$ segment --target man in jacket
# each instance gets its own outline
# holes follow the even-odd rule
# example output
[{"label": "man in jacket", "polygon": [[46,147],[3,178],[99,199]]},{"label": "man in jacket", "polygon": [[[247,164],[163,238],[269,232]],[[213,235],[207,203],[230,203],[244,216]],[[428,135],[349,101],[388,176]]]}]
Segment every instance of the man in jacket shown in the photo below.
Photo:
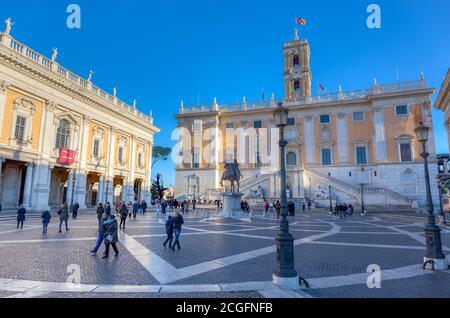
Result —
[{"label": "man in jacket", "polygon": [[118,238],[118,230],[117,221],[114,215],[111,215],[110,218],[105,220],[104,223],[104,232],[105,252],[103,258],[103,259],[107,259],[109,256],[109,251],[111,245],[115,253],[115,257],[117,257],[119,253],[117,246]]},{"label": "man in jacket", "polygon": [[119,212],[120,214],[120,228],[125,230],[127,228],[125,227],[128,214],[128,209],[125,203],[123,203],[121,208]]},{"label": "man in jacket", "polygon": [[75,219],[77,218],[78,211],[80,207],[78,203],[75,203],[72,208],[72,218]]},{"label": "man in jacket", "polygon": [[184,224],[184,221],[182,215],[178,212],[180,211],[176,211],[173,220],[173,225],[175,236],[175,241],[173,244],[172,249],[174,252],[176,244],[179,250],[181,247],[179,241],[180,236],[182,227],[182,224]]},{"label": "man in jacket", "polygon": [[104,239],[104,223],[108,218],[107,214],[105,213],[103,213],[100,221],[98,224],[98,236],[95,247],[90,251],[91,255],[95,256],[97,253]]},{"label": "man in jacket", "polygon": [[58,212],[60,220],[59,229],[59,233],[62,233],[62,230],[61,230],[63,222],[65,223],[66,231],[69,231],[68,225],[69,215],[69,209],[67,203],[64,203],[60,210]]}]

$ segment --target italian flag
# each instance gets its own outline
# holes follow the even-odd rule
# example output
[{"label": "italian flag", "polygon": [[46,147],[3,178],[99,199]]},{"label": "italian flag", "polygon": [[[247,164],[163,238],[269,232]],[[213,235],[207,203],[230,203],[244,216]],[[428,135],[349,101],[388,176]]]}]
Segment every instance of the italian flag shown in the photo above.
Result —
[{"label": "italian flag", "polygon": [[307,22],[306,19],[301,18],[297,17],[296,18],[296,24],[299,25],[306,26]]}]

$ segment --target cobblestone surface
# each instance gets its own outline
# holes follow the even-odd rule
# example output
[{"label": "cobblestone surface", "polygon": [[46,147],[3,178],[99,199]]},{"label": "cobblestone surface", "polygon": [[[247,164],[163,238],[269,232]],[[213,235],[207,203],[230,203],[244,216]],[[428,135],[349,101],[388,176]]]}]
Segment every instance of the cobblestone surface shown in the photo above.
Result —
[{"label": "cobblestone surface", "polygon": [[[40,282],[65,282],[68,276],[67,266],[73,264],[80,266],[82,284],[141,286],[159,286],[158,277],[169,277],[160,274],[172,270],[174,277],[167,285],[176,286],[192,285],[193,293],[174,290],[170,293],[128,292],[107,293],[59,292],[49,289],[48,293],[37,297],[119,297],[173,297],[177,298],[228,297],[248,298],[261,297],[260,293],[244,284],[255,282],[270,282],[275,268],[275,237],[279,231],[279,222],[275,219],[254,218],[250,219],[196,218],[193,213],[186,216],[181,238],[181,250],[171,251],[161,246],[165,238],[164,220],[151,213],[127,222],[127,228],[124,232],[131,241],[126,244],[119,243],[120,256],[114,259],[112,250],[109,261],[100,258],[105,247],[100,247],[99,256],[90,256],[89,251],[94,245],[97,235],[97,219],[93,211],[81,212],[77,221],[70,220],[70,232],[58,233],[56,216],[53,220],[47,236],[42,236],[40,219],[35,216],[29,217],[23,230],[17,230],[13,215],[0,215],[0,297],[9,297],[21,291],[20,286],[14,289],[9,288],[22,280],[34,281],[39,286]],[[343,220],[323,212],[309,212],[308,215],[300,214],[291,219],[291,232],[299,244],[295,248],[295,263],[300,276],[309,279],[324,279],[337,276],[345,278],[349,275],[366,273],[368,265],[377,264],[384,270],[420,264],[425,253],[425,246],[415,238],[423,237],[423,228],[421,219],[397,216],[393,218],[383,215],[363,216],[357,215]],[[345,284],[337,288],[310,289],[305,292],[315,297],[404,297],[431,297],[450,294],[450,273],[442,272],[401,279],[401,275],[385,282],[380,290],[369,290],[366,286]],[[242,283],[240,289],[233,293],[215,291],[215,284]],[[450,228],[442,227],[442,240],[446,254],[450,245]],[[210,293],[193,287],[204,284]],[[396,229],[412,234],[399,233]],[[426,291],[434,285],[433,291]]]}]

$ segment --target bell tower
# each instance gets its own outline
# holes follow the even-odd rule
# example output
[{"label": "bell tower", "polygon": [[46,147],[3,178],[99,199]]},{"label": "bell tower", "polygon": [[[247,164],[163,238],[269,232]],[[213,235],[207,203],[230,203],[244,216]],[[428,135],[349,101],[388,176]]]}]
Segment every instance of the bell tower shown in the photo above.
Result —
[{"label": "bell tower", "polygon": [[312,77],[310,69],[310,48],[307,40],[299,40],[298,31],[296,28],[295,33],[294,40],[289,42],[284,45],[284,70],[285,92],[285,97],[307,97],[311,96],[311,85]]}]

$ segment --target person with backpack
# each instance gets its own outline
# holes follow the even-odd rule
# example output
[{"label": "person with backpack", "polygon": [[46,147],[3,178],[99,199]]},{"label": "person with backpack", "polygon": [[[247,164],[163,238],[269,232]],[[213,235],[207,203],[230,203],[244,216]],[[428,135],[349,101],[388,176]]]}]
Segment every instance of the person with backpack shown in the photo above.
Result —
[{"label": "person with backpack", "polygon": [[20,225],[20,229],[23,229],[23,225],[26,218],[25,216],[27,212],[24,206],[25,205],[21,205],[18,211],[17,212],[17,228],[18,230]]},{"label": "person with backpack", "polygon": [[181,249],[181,248],[179,240],[181,232],[182,226],[183,223],[184,225],[184,220],[182,215],[178,212],[180,211],[176,211],[173,219],[173,225],[175,236],[175,241],[172,246],[172,250],[174,251],[176,246],[179,248],[177,249]]},{"label": "person with backpack", "polygon": [[165,248],[168,242],[169,243],[169,247],[171,250],[172,246],[173,235],[174,229],[173,218],[170,214],[165,224],[165,226],[167,237],[163,245]]},{"label": "person with backpack", "polygon": [[118,223],[114,215],[109,216],[111,217],[105,219],[104,222],[104,232],[105,252],[103,258],[103,259],[107,259],[109,256],[109,251],[111,245],[115,253],[115,257],[118,257],[119,253],[119,251],[117,247],[118,237],[118,228],[117,223]]},{"label": "person with backpack", "polygon": [[133,219],[136,219],[137,214],[139,210],[139,205],[138,201],[135,201],[133,204],[132,209],[133,215]]},{"label": "person with backpack", "polygon": [[47,234],[48,226],[50,222],[51,219],[51,215],[49,211],[47,210],[41,214],[42,223],[43,225],[43,235],[45,235]]},{"label": "person with backpack", "polygon": [[120,218],[120,223],[119,227],[124,230],[126,229],[126,223],[127,217],[129,213],[128,209],[125,203],[123,203],[120,212],[119,210]]},{"label": "person with backpack", "polygon": [[68,225],[69,213],[69,209],[67,203],[64,203],[61,208],[58,212],[60,220],[59,227],[59,233],[62,233],[62,230],[61,230],[63,222],[65,223],[66,232],[67,231],[69,231]]},{"label": "person with backpack", "polygon": [[80,206],[78,203],[75,203],[72,208],[72,217],[73,219],[77,219],[77,217]]}]

